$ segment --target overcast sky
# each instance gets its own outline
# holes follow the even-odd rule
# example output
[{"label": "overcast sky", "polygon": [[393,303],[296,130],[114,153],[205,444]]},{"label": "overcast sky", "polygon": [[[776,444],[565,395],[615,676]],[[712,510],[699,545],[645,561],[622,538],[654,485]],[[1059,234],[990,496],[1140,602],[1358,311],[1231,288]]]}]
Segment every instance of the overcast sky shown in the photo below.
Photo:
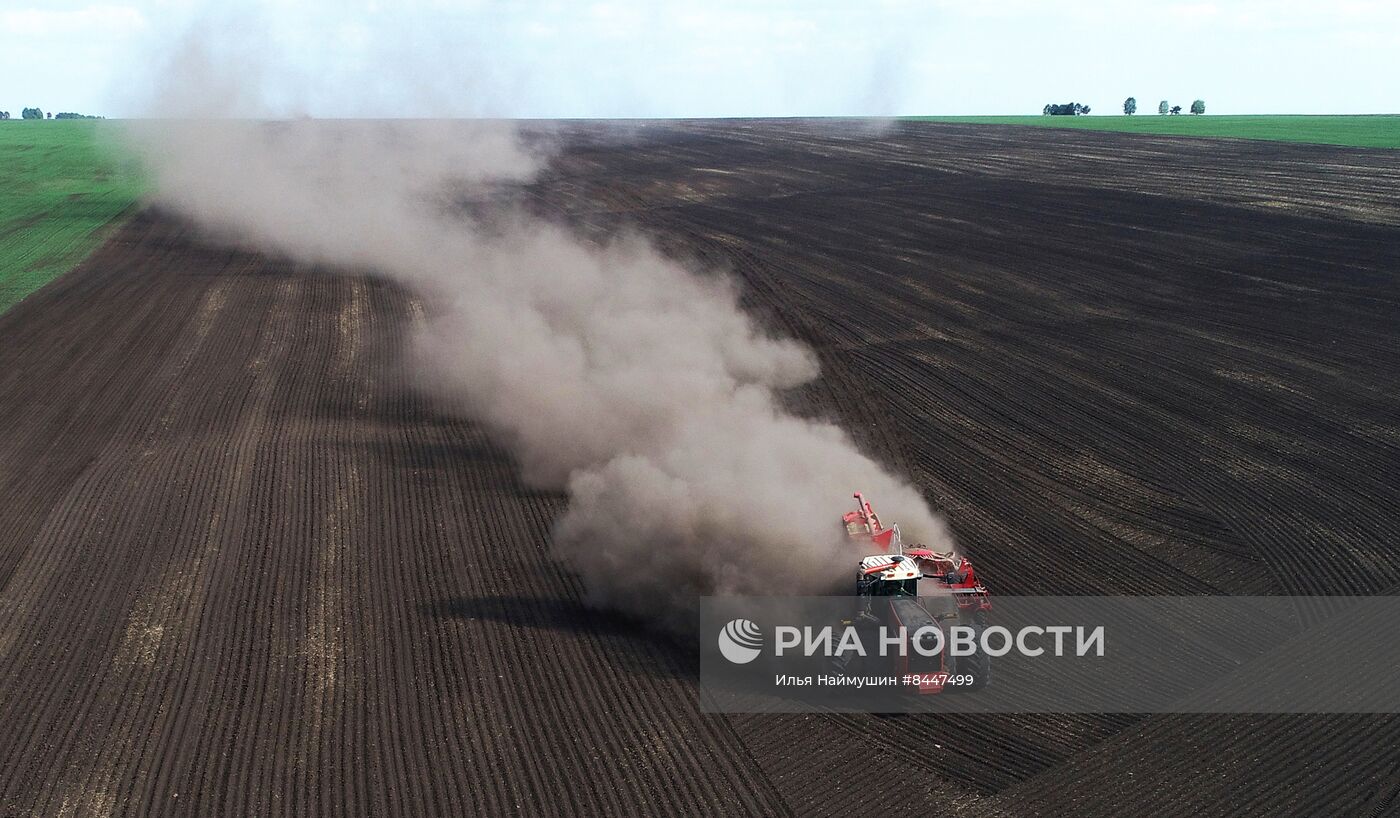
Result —
[{"label": "overcast sky", "polygon": [[196,30],[220,60],[237,62],[257,87],[258,109],[230,113],[333,116],[638,116],[974,114],[1035,114],[1049,101],[1079,101],[1113,114],[1130,94],[1148,111],[1162,98],[1185,104],[1204,97],[1210,113],[1400,113],[1400,0],[1215,0],[1211,2],[1092,2],[1085,0],[871,0],[867,2],[702,0],[616,0],[588,3],[464,0],[226,0],[217,4],[192,0],[0,0],[0,107],[16,115],[25,106],[122,116],[144,114],[151,81]]}]

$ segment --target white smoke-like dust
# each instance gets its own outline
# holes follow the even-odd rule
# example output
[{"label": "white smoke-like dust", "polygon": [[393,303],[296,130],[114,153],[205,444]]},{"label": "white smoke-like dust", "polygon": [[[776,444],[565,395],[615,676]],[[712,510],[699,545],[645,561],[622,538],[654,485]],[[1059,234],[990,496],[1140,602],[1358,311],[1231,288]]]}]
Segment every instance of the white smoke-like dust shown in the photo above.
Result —
[{"label": "white smoke-like dust", "polygon": [[[426,368],[422,381],[505,440],[531,484],[566,491],[570,502],[555,531],[556,552],[583,578],[593,602],[636,613],[672,630],[689,628],[695,598],[705,594],[826,592],[832,579],[848,577],[857,557],[838,525],[853,488],[869,492],[886,519],[900,521],[906,537],[950,550],[946,528],[912,487],[860,452],[845,433],[832,424],[795,417],[780,406],[779,393],[819,376],[814,356],[797,342],[769,334],[739,308],[735,281],[717,273],[698,273],[664,256],[635,234],[598,246],[563,227],[516,212],[493,215],[489,229],[449,205],[455,196],[483,185],[530,180],[549,160],[526,145],[508,121],[361,121],[210,119],[212,113],[256,114],[256,102],[238,86],[239,69],[222,70],[197,48],[168,76],[159,112],[200,118],[133,123],[124,133],[152,175],[155,201],[200,223],[215,236],[314,263],[371,271],[415,291],[429,306],[412,358]],[[211,100],[221,111],[200,109]]]}]

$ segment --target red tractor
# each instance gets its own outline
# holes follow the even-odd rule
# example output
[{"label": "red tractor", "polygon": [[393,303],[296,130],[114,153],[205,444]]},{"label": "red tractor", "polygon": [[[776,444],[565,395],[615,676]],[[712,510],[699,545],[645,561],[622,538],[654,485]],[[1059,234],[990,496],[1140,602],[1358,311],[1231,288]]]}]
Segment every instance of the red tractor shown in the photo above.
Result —
[{"label": "red tractor", "polygon": [[[872,546],[882,553],[863,557],[858,568],[856,590],[862,606],[856,620],[892,631],[902,628],[910,637],[926,626],[935,626],[947,636],[947,627],[957,624],[971,629],[979,646],[991,604],[989,590],[979,582],[971,562],[955,552],[938,552],[917,543],[904,548],[897,525],[885,527],[869,502],[857,491],[857,509],[842,516],[848,538],[866,551]],[[931,657],[909,646],[895,660],[894,674],[908,679],[907,686],[921,694],[940,693],[950,676],[959,676],[962,688],[977,689],[990,681],[990,657],[979,649],[969,655],[955,656],[949,653],[949,640],[944,638],[942,652]]]}]

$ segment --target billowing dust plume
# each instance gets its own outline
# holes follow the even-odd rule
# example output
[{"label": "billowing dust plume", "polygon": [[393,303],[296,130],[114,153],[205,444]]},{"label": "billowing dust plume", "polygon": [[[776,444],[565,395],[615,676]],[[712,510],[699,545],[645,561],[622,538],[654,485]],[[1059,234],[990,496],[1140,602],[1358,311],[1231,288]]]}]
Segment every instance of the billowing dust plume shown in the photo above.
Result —
[{"label": "billowing dust plume", "polygon": [[851,574],[857,554],[844,540],[838,522],[854,488],[868,492],[886,519],[900,521],[906,538],[949,549],[945,528],[915,490],[865,456],[833,425],[794,417],[779,406],[778,393],[818,376],[814,356],[796,342],[768,334],[738,307],[735,282],[717,273],[696,273],[671,260],[634,234],[598,247],[559,226],[516,212],[492,215],[489,226],[472,220],[450,202],[482,185],[529,179],[548,160],[526,149],[511,125],[484,121],[396,122],[206,120],[141,123],[127,134],[153,176],[156,199],[225,238],[311,262],[376,273],[403,284],[424,299],[426,318],[414,342],[424,382],[507,442],[533,485],[566,490],[570,501],[554,535],[557,553],[582,575],[593,601],[645,616],[665,628],[689,629],[695,596],[733,593],[822,594]]}]

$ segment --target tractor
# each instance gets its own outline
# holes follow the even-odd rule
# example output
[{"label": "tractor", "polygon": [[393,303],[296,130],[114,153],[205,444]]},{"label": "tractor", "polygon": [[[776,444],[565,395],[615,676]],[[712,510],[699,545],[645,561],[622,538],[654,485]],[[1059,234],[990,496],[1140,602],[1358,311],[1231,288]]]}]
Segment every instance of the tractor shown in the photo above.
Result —
[{"label": "tractor", "polygon": [[[857,491],[857,509],[842,516],[847,537],[867,551],[873,547],[882,552],[861,558],[855,581],[858,610],[852,625],[874,629],[883,626],[888,633],[903,628],[907,639],[914,639],[919,630],[931,625],[944,633],[942,652],[929,656],[909,645],[894,658],[893,674],[903,679],[908,690],[921,694],[942,693],[949,676],[961,677],[960,689],[978,689],[990,682],[990,657],[979,648],[991,603],[989,590],[981,584],[969,559],[954,552],[939,552],[918,544],[904,547],[897,524],[885,527],[869,502]],[[970,628],[979,647],[972,655],[952,656],[949,651],[947,628],[955,624]]]}]

